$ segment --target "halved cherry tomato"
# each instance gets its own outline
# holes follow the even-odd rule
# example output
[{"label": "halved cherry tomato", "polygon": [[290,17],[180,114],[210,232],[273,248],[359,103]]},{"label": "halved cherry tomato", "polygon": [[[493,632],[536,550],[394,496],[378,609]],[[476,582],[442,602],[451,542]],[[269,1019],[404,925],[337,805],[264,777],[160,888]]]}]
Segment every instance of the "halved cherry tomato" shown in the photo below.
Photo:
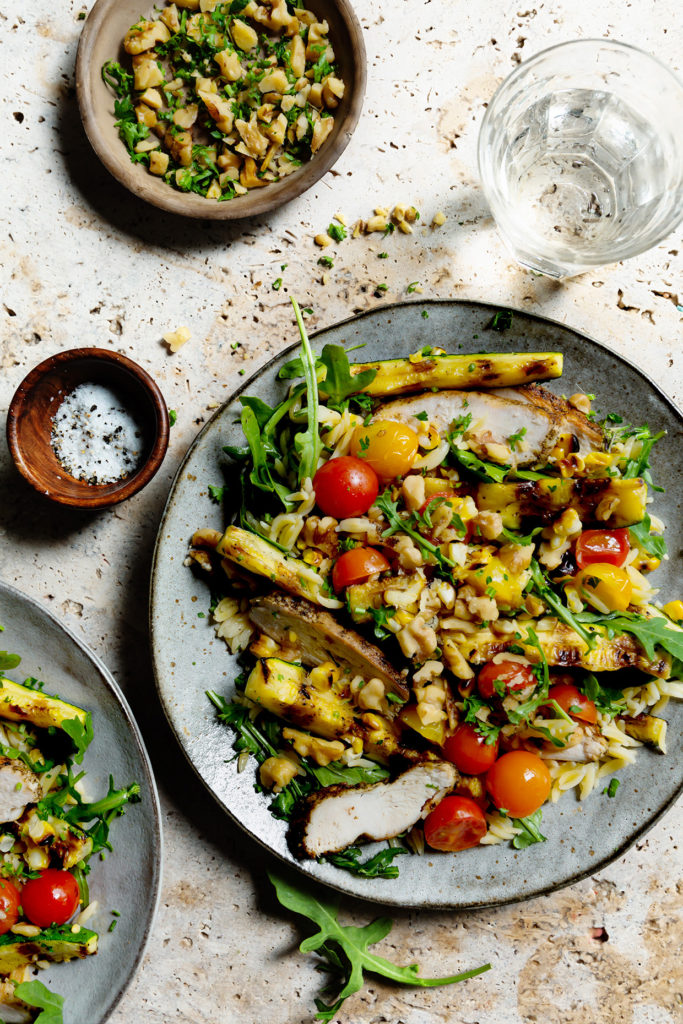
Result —
[{"label": "halved cherry tomato", "polygon": [[551,687],[548,694],[549,700],[555,700],[562,710],[574,718],[594,725],[597,721],[597,709],[595,703],[582,693],[574,685],[567,683],[560,683]]},{"label": "halved cherry tomato", "polygon": [[607,563],[619,567],[623,566],[630,550],[629,530],[625,528],[611,530],[583,530],[576,543],[575,556],[577,564],[580,570],[595,563]]},{"label": "halved cherry tomato", "polygon": [[519,662],[502,660],[498,663],[490,662],[483,666],[478,675],[477,686],[480,694],[484,699],[489,700],[495,696],[500,695],[495,685],[499,680],[504,688],[503,696],[508,693],[523,690],[537,681],[530,666]]},{"label": "halved cherry tomato", "polygon": [[19,891],[15,885],[10,881],[6,879],[0,879],[0,935],[7,933],[17,922],[19,915],[19,908],[21,903],[21,899]]},{"label": "halved cherry tomato", "polygon": [[448,737],[443,744],[442,751],[444,758],[452,763],[463,773],[473,775],[481,774],[488,771],[498,756],[498,739],[493,743],[487,743],[485,738],[471,723],[461,723],[453,735]]},{"label": "halved cherry tomato", "polygon": [[602,563],[596,562],[581,570],[575,578],[580,596],[598,610],[604,613],[612,611],[625,611],[631,602],[632,596],[632,586],[629,576],[625,570],[608,563]]},{"label": "halved cherry tomato", "polygon": [[486,787],[496,808],[505,809],[511,817],[522,818],[531,814],[543,804],[549,795],[551,787],[551,779],[548,769],[542,759],[535,754],[522,750],[515,750],[501,756],[487,772]]},{"label": "halved cherry tomato", "polygon": [[364,582],[373,574],[387,570],[390,566],[388,559],[379,551],[373,548],[366,548],[360,547],[345,552],[337,560],[332,571],[332,581],[334,590],[338,592],[350,585]]},{"label": "halved cherry tomato", "polygon": [[312,481],[317,504],[325,514],[341,519],[361,515],[367,511],[376,499],[379,489],[377,474],[366,462],[351,456],[343,456],[331,459],[318,469]]},{"label": "halved cherry tomato", "polygon": [[487,832],[487,825],[484,813],[471,798],[451,795],[444,798],[433,811],[428,814],[424,824],[425,841],[435,849],[454,852],[476,846]]},{"label": "halved cherry tomato", "polygon": [[351,442],[352,455],[366,462],[375,472],[381,481],[385,482],[404,475],[412,468],[418,451],[418,435],[413,429],[405,424],[392,421],[377,421],[365,426],[359,426],[354,432]]},{"label": "halved cherry tomato", "polygon": [[30,879],[23,887],[21,895],[21,904],[25,915],[32,923],[42,927],[47,927],[52,924],[64,924],[72,917],[79,905],[80,897],[78,885],[73,875],[65,870],[49,868],[41,871],[38,878]]}]

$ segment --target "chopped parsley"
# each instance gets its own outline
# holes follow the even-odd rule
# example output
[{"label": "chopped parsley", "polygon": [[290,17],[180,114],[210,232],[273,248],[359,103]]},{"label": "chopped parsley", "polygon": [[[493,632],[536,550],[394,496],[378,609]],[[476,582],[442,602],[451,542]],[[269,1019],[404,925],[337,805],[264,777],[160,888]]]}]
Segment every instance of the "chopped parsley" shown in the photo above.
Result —
[{"label": "chopped parsley", "polygon": [[343,225],[334,223],[330,223],[327,230],[327,234],[335,241],[340,242],[347,237],[347,231]]}]

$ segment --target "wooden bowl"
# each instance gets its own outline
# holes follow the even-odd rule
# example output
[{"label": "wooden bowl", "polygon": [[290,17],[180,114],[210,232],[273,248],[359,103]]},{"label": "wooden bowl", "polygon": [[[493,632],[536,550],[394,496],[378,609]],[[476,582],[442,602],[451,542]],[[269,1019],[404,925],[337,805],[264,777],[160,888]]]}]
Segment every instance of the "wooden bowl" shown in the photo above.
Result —
[{"label": "wooden bowl", "polygon": [[335,113],[335,124],[331,134],[314,157],[286,178],[228,201],[209,200],[194,193],[182,193],[150,174],[144,165],[132,163],[114,125],[114,96],[101,77],[102,64],[108,59],[127,60],[121,43],[127,31],[139,18],[141,13],[153,10],[154,2],[142,3],[138,0],[97,0],[86,20],[79,45],[76,68],[76,87],[81,116],[86,133],[97,155],[112,175],[135,195],[166,211],[200,219],[234,220],[268,212],[297,197],[316,183],[333,165],[347,146],[360,116],[367,75],[367,63],[361,26],[348,0],[312,0],[306,5],[321,19],[326,19],[330,27],[329,38],[334,48],[340,75],[346,85],[345,95]]},{"label": "wooden bowl", "polygon": [[[98,509],[119,503],[136,493],[152,479],[163,461],[169,441],[169,418],[165,401],[157,385],[147,372],[126,356],[97,348],[81,348],[61,352],[43,361],[26,376],[13,396],[7,417],[7,440],[14,461],[19,471],[38,492],[61,504],[86,509]],[[64,398],[82,383],[102,384],[113,390],[132,411],[142,430],[145,454],[139,468],[128,476],[112,483],[92,484],[71,476],[58,460],[51,444],[53,418]]]}]

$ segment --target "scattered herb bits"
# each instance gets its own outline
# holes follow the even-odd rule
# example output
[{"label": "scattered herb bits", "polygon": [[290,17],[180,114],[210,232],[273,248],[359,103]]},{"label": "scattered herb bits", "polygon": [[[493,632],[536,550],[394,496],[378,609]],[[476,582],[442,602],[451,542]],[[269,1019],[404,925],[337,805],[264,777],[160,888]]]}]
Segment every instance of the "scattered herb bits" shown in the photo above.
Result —
[{"label": "scattered herb bits", "polygon": [[294,8],[281,0],[266,6],[254,2],[217,2],[211,11],[208,4],[185,0],[182,5],[166,4],[148,18],[141,17],[128,31],[122,44],[132,63],[125,67],[113,59],[104,63],[101,76],[117,96],[113,108],[119,135],[134,163],[144,163],[151,174],[162,179],[171,187],[221,202],[286,177],[315,155],[334,130],[334,112],[345,94],[345,83],[337,76],[334,50],[328,38],[329,24],[301,6]]}]

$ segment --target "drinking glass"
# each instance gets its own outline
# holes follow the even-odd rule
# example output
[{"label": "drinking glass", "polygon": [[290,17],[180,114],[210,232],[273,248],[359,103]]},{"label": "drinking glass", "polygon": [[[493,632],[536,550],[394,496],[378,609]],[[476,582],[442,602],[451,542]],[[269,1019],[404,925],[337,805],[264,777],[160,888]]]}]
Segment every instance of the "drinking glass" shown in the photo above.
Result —
[{"label": "drinking glass", "polygon": [[600,38],[567,42],[544,50],[519,66],[498,88],[488,107],[481,126],[478,147],[479,168],[484,191],[501,234],[519,262],[541,273],[560,278],[642,253],[666,237],[683,218],[683,83],[666,67],[652,56],[630,45]]}]

